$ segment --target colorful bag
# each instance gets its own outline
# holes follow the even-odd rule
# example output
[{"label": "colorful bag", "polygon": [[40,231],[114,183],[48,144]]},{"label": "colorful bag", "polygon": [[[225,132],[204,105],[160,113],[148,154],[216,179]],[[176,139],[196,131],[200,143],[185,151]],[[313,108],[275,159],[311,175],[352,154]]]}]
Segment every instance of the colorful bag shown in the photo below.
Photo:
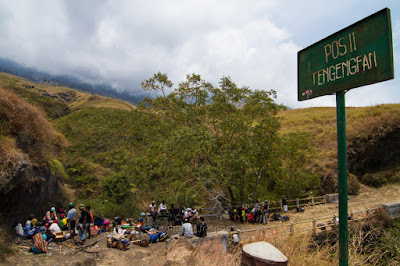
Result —
[{"label": "colorful bag", "polygon": [[150,238],[149,242],[152,243],[157,243],[158,239],[158,233],[155,229],[154,231],[150,232],[151,231],[147,232],[150,237]]},{"label": "colorful bag", "polygon": [[48,251],[48,247],[47,242],[44,238],[41,233],[37,233],[39,234],[35,234],[33,238],[34,246],[35,248],[41,252],[46,253]]},{"label": "colorful bag", "polygon": [[159,232],[159,242],[165,241],[169,237],[167,232],[163,230]]}]

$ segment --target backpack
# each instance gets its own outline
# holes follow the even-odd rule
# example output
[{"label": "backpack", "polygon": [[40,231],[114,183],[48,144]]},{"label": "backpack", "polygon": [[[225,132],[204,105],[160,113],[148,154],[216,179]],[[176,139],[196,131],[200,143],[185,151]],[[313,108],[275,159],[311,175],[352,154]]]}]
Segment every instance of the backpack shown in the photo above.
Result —
[{"label": "backpack", "polygon": [[17,236],[19,236],[23,237],[24,235],[23,229],[21,223],[18,223],[16,227],[15,228],[15,232]]},{"label": "backpack", "polygon": [[101,215],[95,215],[94,218],[94,225],[101,226],[104,224],[104,220]]},{"label": "backpack", "polygon": [[282,218],[281,217],[280,214],[276,214],[273,216],[273,220],[278,221]]},{"label": "backpack", "polygon": [[169,237],[167,232],[163,230],[159,232],[159,242],[165,241]]},{"label": "backpack", "polygon": [[199,224],[198,225],[198,237],[206,237],[207,235],[207,224],[205,223],[201,223]]},{"label": "backpack", "polygon": [[157,243],[159,237],[158,232],[159,231],[155,230],[151,232],[150,231],[146,233],[150,236],[150,238],[149,242],[152,243]]}]

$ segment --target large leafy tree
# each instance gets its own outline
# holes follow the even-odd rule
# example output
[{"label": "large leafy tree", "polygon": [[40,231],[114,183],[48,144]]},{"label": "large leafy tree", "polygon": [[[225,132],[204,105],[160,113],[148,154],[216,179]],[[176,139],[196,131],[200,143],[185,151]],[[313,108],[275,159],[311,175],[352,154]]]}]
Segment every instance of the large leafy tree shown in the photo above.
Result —
[{"label": "large leafy tree", "polygon": [[[169,185],[178,188],[177,199],[181,200],[198,201],[200,196],[206,196],[216,199],[225,199],[231,202],[253,201],[261,197],[281,193],[292,197],[302,193],[311,187],[312,183],[300,180],[305,176],[304,167],[306,159],[304,150],[308,148],[307,137],[297,134],[282,137],[278,134],[279,121],[275,114],[283,107],[275,103],[276,91],[253,90],[247,87],[239,87],[228,77],[222,77],[217,88],[195,74],[187,75],[187,79],[169,94],[165,94],[164,88],[172,88],[172,83],[165,74],[158,73],[141,84],[144,89],[160,91],[162,95],[156,98],[146,98],[139,110],[148,115],[147,124],[149,145],[137,158],[141,158],[139,171],[146,176],[147,180],[158,182],[169,179]],[[187,186],[181,190],[182,185]]]}]

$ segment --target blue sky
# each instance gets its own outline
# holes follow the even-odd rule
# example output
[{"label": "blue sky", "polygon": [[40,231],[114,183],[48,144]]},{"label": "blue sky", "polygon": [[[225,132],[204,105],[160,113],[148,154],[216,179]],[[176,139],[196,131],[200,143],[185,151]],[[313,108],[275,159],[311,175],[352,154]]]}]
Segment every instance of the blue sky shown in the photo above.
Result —
[{"label": "blue sky", "polygon": [[10,58],[22,64],[55,74],[68,74],[77,76],[88,82],[108,82],[119,90],[138,89],[142,81],[158,71],[166,73],[175,84],[184,81],[186,74],[195,73],[216,85],[222,76],[229,76],[239,85],[259,89],[275,89],[279,95],[277,101],[293,108],[303,108],[313,106],[335,106],[335,96],[326,96],[302,102],[297,102],[297,52],[302,49],[347,26],[386,7],[391,9],[394,57],[395,79],[351,90],[346,95],[346,106],[368,106],[387,103],[400,103],[399,72],[397,67],[400,57],[400,1],[345,0],[329,1],[296,1],[260,0],[238,1],[233,0],[211,1],[170,0],[166,1],[104,1],[96,0],[84,1],[22,0],[18,1],[0,0],[0,57]]}]

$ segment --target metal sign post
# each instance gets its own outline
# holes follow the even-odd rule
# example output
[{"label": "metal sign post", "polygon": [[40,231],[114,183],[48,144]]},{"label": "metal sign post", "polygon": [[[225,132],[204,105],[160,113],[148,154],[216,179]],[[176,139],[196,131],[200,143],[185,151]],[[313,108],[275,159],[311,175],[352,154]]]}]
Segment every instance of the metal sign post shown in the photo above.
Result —
[{"label": "metal sign post", "polygon": [[348,197],[347,178],[347,156],[345,106],[345,91],[354,88],[387,80],[394,79],[392,38],[391,29],[390,10],[386,8],[353,24],[298,52],[298,100],[302,101],[317,97],[336,93],[337,115],[338,168],[339,212],[339,265],[348,265],[348,208],[347,201]]},{"label": "metal sign post", "polygon": [[348,197],[347,176],[347,155],[346,132],[345,104],[345,91],[341,91],[336,93],[337,117],[337,132],[338,154],[338,175],[339,209],[339,265],[348,265],[348,206],[347,201]]}]

